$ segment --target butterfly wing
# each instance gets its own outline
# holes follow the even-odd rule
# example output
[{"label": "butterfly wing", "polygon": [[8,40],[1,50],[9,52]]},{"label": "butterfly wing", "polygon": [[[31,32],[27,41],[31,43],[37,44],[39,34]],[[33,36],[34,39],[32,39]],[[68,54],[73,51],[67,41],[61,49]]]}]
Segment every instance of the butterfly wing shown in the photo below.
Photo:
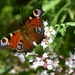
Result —
[{"label": "butterfly wing", "polygon": [[[44,37],[43,36],[45,34],[43,33],[45,31],[43,30],[43,26],[42,25],[38,27],[35,27],[36,28],[28,27],[28,25],[27,26],[23,26],[20,30],[21,31],[22,39],[21,41],[23,42],[23,45],[24,45],[24,52],[31,51],[34,48],[34,45],[33,42],[36,42],[38,45]],[[28,27],[28,28],[27,28]]]},{"label": "butterfly wing", "polygon": [[25,50],[29,50],[27,49],[32,48],[32,46],[27,40],[27,39],[22,36],[20,30],[16,31],[7,35],[5,38],[4,36],[0,42],[0,47],[2,48],[6,48],[12,50],[12,51],[25,52]]},{"label": "butterfly wing", "polygon": [[[21,31],[23,30],[18,30],[12,33],[11,33],[4,37],[2,39],[0,42],[0,47],[2,48],[6,48],[12,50],[12,51],[25,52],[31,51],[34,47],[33,41],[34,43],[34,40],[37,44],[41,42],[39,41],[41,41],[43,37],[42,38],[43,33],[42,29],[44,28],[40,27],[38,28],[33,28],[27,29],[29,30],[25,32],[25,30]],[[41,35],[40,33],[41,31]],[[25,26],[24,25],[24,27],[25,27]],[[22,26],[22,28],[23,28],[23,27]],[[41,29],[40,30],[40,28],[41,28]],[[27,34],[27,32],[28,32],[28,33]]]},{"label": "butterfly wing", "polygon": [[30,17],[29,18],[29,19],[25,25],[24,26],[20,26],[22,27],[18,30],[14,32],[9,34],[5,37],[4,36],[0,42],[0,47],[3,48],[5,48],[3,47],[13,50],[11,51],[25,52],[31,51],[34,47],[34,46],[33,42],[37,42],[35,43],[39,44],[43,38],[44,33],[42,32],[44,32],[41,19],[40,18],[41,13],[42,15],[42,10],[37,9],[32,13],[34,14]]}]

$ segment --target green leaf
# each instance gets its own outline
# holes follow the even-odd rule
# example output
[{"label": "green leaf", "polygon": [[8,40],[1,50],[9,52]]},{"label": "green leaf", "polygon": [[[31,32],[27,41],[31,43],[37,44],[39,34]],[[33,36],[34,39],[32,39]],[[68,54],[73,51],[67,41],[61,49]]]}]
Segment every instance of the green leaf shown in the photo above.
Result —
[{"label": "green leaf", "polygon": [[75,26],[75,22],[67,22],[66,25],[69,26]]},{"label": "green leaf", "polygon": [[42,54],[44,53],[43,47],[41,45],[37,45],[36,48],[34,48],[35,53]]}]

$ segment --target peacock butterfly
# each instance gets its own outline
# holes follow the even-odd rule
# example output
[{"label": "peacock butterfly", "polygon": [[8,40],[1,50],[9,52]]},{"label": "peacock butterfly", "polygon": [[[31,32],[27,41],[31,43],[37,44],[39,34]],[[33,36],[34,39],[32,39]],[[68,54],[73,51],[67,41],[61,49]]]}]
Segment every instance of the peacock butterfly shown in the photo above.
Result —
[{"label": "peacock butterfly", "polygon": [[22,52],[26,52],[31,51],[34,47],[33,41],[34,43],[35,41],[38,45],[44,37],[44,30],[42,21],[41,16],[42,16],[44,11],[41,9],[35,9],[32,13],[30,17],[29,15],[29,18],[27,22],[26,21],[25,25],[23,25],[20,27],[21,28],[13,32],[8,34],[7,36],[3,37],[0,41],[0,48],[5,48],[9,49],[13,51]]}]

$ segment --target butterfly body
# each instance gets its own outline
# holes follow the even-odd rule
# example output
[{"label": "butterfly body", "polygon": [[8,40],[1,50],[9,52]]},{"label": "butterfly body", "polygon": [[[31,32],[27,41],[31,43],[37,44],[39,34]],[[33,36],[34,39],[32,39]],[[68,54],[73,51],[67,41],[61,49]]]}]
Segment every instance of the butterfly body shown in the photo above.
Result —
[{"label": "butterfly body", "polygon": [[25,52],[31,51],[34,47],[34,46],[33,42],[37,42],[35,43],[39,44],[43,38],[44,34],[43,26],[41,16],[43,13],[41,12],[44,12],[40,9],[35,9],[37,10],[34,10],[32,14],[29,18],[29,19],[26,23],[26,24],[20,27],[21,28],[17,30],[12,33],[9,34],[1,39],[0,43],[0,47],[3,48],[5,48],[3,47],[13,50],[11,51]]}]

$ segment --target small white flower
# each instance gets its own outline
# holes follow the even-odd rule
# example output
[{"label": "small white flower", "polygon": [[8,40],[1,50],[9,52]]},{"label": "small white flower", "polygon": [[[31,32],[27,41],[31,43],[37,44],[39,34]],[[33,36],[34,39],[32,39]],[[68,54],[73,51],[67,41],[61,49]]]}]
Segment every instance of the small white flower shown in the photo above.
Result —
[{"label": "small white flower", "polygon": [[10,73],[15,74],[16,74],[16,70],[14,69],[13,68],[10,72]]},{"label": "small white flower", "polygon": [[54,69],[53,68],[53,66],[51,65],[47,65],[47,69],[50,70]]},{"label": "small white flower", "polygon": [[74,66],[69,62],[71,61],[66,61],[65,65],[66,64],[69,68],[72,68]]},{"label": "small white flower", "polygon": [[49,46],[45,43],[47,42],[42,41],[41,44],[41,45],[43,48],[43,49]]},{"label": "small white flower", "polygon": [[69,74],[73,73],[73,71],[75,70],[71,69],[69,70]]},{"label": "small white flower", "polygon": [[68,66],[69,70],[68,72],[69,74],[73,73],[73,72],[75,68],[75,52],[74,54],[70,53],[70,57],[66,59],[65,65]]},{"label": "small white flower", "polygon": [[39,66],[43,66],[44,65],[44,61],[42,60],[40,59],[42,58],[36,57],[36,62],[37,62]]},{"label": "small white flower", "polygon": [[45,26],[44,29],[44,34],[46,37],[50,37],[50,38],[54,35],[55,35],[56,32],[55,31],[52,26],[48,27],[49,26]]},{"label": "small white flower", "polygon": [[70,59],[74,59],[75,61],[75,52],[74,54],[70,53]]},{"label": "small white flower", "polygon": [[38,57],[37,58],[36,56],[35,61],[40,61],[42,59]]},{"label": "small white flower", "polygon": [[42,56],[45,58],[49,57],[48,56],[48,53],[44,53]]},{"label": "small white flower", "polygon": [[50,59],[45,60],[47,61],[47,64],[52,64],[52,60]]},{"label": "small white flower", "polygon": [[23,54],[20,54],[19,57],[20,60],[23,64],[25,62],[25,58]]},{"label": "small white flower", "polygon": [[54,29],[51,33],[52,35],[56,35],[54,34],[56,33]]},{"label": "small white flower", "polygon": [[55,53],[54,53],[51,55],[50,56],[51,59],[56,58],[57,58],[57,54]]},{"label": "small white flower", "polygon": [[39,61],[39,66],[43,66],[44,65],[44,61],[40,60],[42,61]]},{"label": "small white flower", "polygon": [[47,70],[43,70],[45,71],[42,71],[41,75],[48,75]]},{"label": "small white flower", "polygon": [[50,34],[55,35],[56,32],[55,31],[51,25],[50,27],[49,31],[50,29]]},{"label": "small white flower", "polygon": [[49,38],[48,42],[51,43],[53,42],[52,38]]},{"label": "small white flower", "polygon": [[51,72],[50,75],[55,75],[55,73],[53,72]]},{"label": "small white flower", "polygon": [[43,21],[44,26],[47,26],[48,24],[48,22],[47,21]]},{"label": "small white flower", "polygon": [[50,32],[49,27],[45,26],[47,27],[44,27],[44,35],[48,37],[52,36],[51,35]]},{"label": "small white flower", "polygon": [[58,67],[58,65],[59,61],[54,61],[52,65],[53,65],[54,68]]},{"label": "small white flower", "polygon": [[49,31],[49,27],[47,26],[45,27],[44,28],[45,32],[48,32]]},{"label": "small white flower", "polygon": [[35,62],[33,62],[33,64],[31,66],[32,69],[36,70],[38,68],[38,64]]},{"label": "small white flower", "polygon": [[75,68],[75,54],[71,54],[70,52],[70,57],[66,60],[65,64],[70,68]]}]

